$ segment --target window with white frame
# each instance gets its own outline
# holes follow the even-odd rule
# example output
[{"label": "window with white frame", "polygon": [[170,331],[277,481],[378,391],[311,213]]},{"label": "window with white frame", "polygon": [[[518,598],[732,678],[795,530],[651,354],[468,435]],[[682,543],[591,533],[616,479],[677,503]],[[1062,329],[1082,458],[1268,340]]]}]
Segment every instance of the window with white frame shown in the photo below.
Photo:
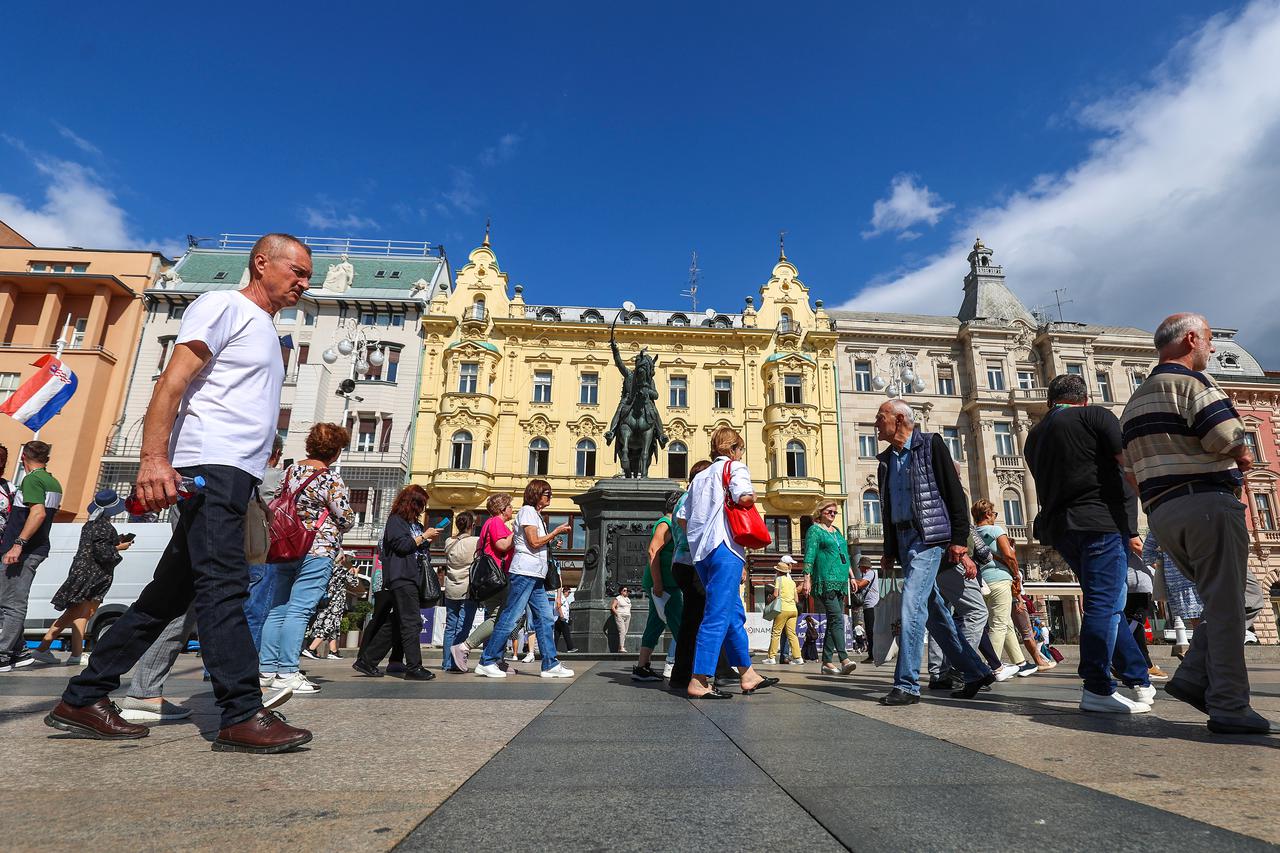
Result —
[{"label": "window with white frame", "polygon": [[1014,489],[1006,489],[1003,494],[1003,500],[1004,520],[1007,525],[1020,526],[1024,524],[1023,509],[1020,495]]},{"label": "window with white frame", "polygon": [[803,375],[796,373],[784,374],[783,380],[784,396],[784,402],[788,404],[801,404],[803,401]]},{"label": "window with white frame", "polygon": [[471,465],[471,458],[473,439],[471,432],[463,430],[454,433],[452,437],[451,468],[459,470],[469,469]]},{"label": "window with white frame", "polygon": [[862,515],[863,523],[868,525],[875,524],[881,524],[881,506],[879,494],[876,490],[865,490],[862,496]]},{"label": "window with white frame", "polygon": [[576,453],[576,476],[582,478],[595,476],[596,470],[596,443],[587,437],[578,442],[575,449]]},{"label": "window with white frame", "polygon": [[987,362],[986,369],[987,385],[990,390],[997,391],[1001,391],[1005,390],[1005,376],[1003,364],[999,362]]},{"label": "window with white frame", "polygon": [[963,462],[963,448],[962,441],[958,427],[944,427],[942,431],[943,438],[948,450],[954,461],[959,462]]},{"label": "window with white frame", "polygon": [[806,450],[804,444],[797,440],[791,440],[786,447],[786,468],[788,477],[802,478],[807,477],[807,465]]},{"label": "window with white frame", "polygon": [[580,374],[580,404],[585,405],[598,405],[598,395],[599,377],[597,373],[593,372]]},{"label": "window with white frame", "polygon": [[686,408],[688,405],[688,382],[687,377],[680,375],[675,375],[670,377],[669,384],[669,407],[674,408]]},{"label": "window with white frame", "polygon": [[282,308],[276,315],[276,322],[280,325],[296,325],[299,311],[296,307]]},{"label": "window with white frame", "polygon": [[878,450],[878,440],[875,434],[865,434],[858,434],[858,454],[859,458],[868,459],[876,457]]},{"label": "window with white frame", "polygon": [[549,461],[549,442],[545,439],[540,437],[532,440],[529,445],[528,468],[528,474],[532,476],[544,476],[548,473]]},{"label": "window with white frame", "polygon": [[7,394],[11,393],[17,389],[21,383],[20,379],[21,375],[20,373],[5,372],[0,374],[0,394]]},{"label": "window with white frame", "polygon": [[478,387],[479,370],[480,366],[478,362],[462,362],[459,367],[459,392],[467,394],[477,393]]},{"label": "window with white frame", "polygon": [[552,399],[552,373],[549,371],[535,371],[533,385],[533,402],[538,403],[551,403]]},{"label": "window with white frame", "polygon": [[1133,371],[1131,374],[1131,381],[1132,389],[1136,391],[1146,379],[1148,375],[1144,372],[1138,371]]},{"label": "window with white frame", "polygon": [[1254,492],[1253,496],[1257,521],[1260,530],[1275,530],[1275,524],[1271,497],[1269,494],[1261,492]]},{"label": "window with white frame", "polygon": [[873,390],[873,383],[872,362],[869,360],[855,360],[854,365],[854,369],[855,391],[862,392],[869,392]]},{"label": "window with white frame", "polygon": [[727,409],[732,408],[732,380],[728,377],[716,377],[714,380],[714,408],[719,409]]},{"label": "window with white frame", "polygon": [[997,455],[1004,456],[1011,456],[1016,455],[1014,444],[1012,423],[1008,422],[996,422],[994,425],[994,431],[996,451]]},{"label": "window with white frame", "polygon": [[1109,403],[1114,401],[1109,374],[1106,370],[1100,370],[1096,372],[1096,379],[1099,392],[1099,396],[1102,402]]},{"label": "window with white frame", "polygon": [[173,320],[178,320],[183,318],[186,308],[186,303],[179,302],[169,303],[168,310],[168,319]]},{"label": "window with white frame", "polygon": [[1022,390],[1030,390],[1037,387],[1037,376],[1035,371],[1031,369],[1018,369],[1017,374],[1018,387]]},{"label": "window with white frame", "polygon": [[1258,435],[1255,431],[1249,430],[1244,431],[1244,443],[1251,457],[1256,461],[1263,461],[1260,456]]},{"label": "window with white frame", "polygon": [[1081,363],[1066,363],[1066,373],[1070,375],[1084,376],[1084,365]]},{"label": "window with white frame", "polygon": [[361,417],[358,421],[356,436],[356,452],[372,452],[375,448],[377,425],[377,421],[370,417]]},{"label": "window with white frame", "polygon": [[954,369],[950,367],[939,367],[937,378],[937,394],[947,396],[954,396],[956,392],[954,373]]}]

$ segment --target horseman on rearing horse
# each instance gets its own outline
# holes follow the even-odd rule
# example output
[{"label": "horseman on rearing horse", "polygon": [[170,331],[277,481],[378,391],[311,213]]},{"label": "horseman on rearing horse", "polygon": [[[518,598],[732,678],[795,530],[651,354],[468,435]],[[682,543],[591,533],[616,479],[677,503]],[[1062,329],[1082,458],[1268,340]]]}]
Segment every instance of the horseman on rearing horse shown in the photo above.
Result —
[{"label": "horseman on rearing horse", "polygon": [[623,392],[609,429],[604,435],[606,444],[614,444],[615,457],[619,462],[624,475],[629,478],[645,478],[651,461],[656,458],[657,450],[668,443],[656,405],[657,393],[655,380],[656,358],[643,349],[636,355],[634,369],[628,370],[615,341],[616,316],[610,332],[610,344],[615,364],[624,378]]}]

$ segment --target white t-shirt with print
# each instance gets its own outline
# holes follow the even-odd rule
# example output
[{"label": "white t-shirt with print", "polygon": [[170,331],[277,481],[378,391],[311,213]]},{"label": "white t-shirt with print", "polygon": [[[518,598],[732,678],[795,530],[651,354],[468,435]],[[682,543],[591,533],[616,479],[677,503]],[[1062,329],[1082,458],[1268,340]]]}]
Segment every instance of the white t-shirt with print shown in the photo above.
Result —
[{"label": "white t-shirt with print", "polygon": [[532,505],[523,505],[517,514],[514,535],[514,555],[510,569],[510,574],[542,578],[546,577],[548,566],[548,551],[547,546],[535,549],[530,548],[524,529],[527,525],[533,527],[539,536],[546,536],[545,524],[540,513]]},{"label": "white t-shirt with print", "polygon": [[200,296],[186,309],[175,343],[201,341],[213,355],[189,385],[180,404],[170,442],[170,454],[174,467],[201,465],[226,465],[236,467],[261,480],[276,432],[284,372],[279,341],[271,316],[238,291],[215,291]]}]

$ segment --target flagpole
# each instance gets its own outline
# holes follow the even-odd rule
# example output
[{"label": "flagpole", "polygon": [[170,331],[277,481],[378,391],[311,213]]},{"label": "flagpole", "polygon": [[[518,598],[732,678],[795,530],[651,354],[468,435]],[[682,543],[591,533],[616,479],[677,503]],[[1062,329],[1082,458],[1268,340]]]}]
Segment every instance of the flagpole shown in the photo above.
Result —
[{"label": "flagpole", "polygon": [[[55,359],[61,364],[63,354],[67,343],[66,338],[71,322],[72,314],[68,313],[64,322],[64,325],[55,347]],[[39,440],[39,429],[34,431],[32,440]]]}]

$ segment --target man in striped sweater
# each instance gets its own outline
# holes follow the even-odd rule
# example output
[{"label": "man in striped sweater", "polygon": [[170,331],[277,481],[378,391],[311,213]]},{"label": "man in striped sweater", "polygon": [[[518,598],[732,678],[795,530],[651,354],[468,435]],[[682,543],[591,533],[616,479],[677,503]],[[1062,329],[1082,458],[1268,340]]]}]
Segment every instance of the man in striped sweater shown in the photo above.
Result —
[{"label": "man in striped sweater", "polygon": [[1168,316],[1155,332],[1154,342],[1161,361],[1126,404],[1122,419],[1126,474],[1133,478],[1156,539],[1181,572],[1194,582],[1204,603],[1204,620],[1195,630],[1188,653],[1165,692],[1207,714],[1209,731],[1225,734],[1269,733],[1270,723],[1252,710],[1242,642],[1249,610],[1256,612],[1263,606],[1259,586],[1248,583],[1246,509],[1237,496],[1253,460],[1246,447],[1244,426],[1228,397],[1204,371],[1214,350],[1211,329],[1203,316],[1186,313]]}]

